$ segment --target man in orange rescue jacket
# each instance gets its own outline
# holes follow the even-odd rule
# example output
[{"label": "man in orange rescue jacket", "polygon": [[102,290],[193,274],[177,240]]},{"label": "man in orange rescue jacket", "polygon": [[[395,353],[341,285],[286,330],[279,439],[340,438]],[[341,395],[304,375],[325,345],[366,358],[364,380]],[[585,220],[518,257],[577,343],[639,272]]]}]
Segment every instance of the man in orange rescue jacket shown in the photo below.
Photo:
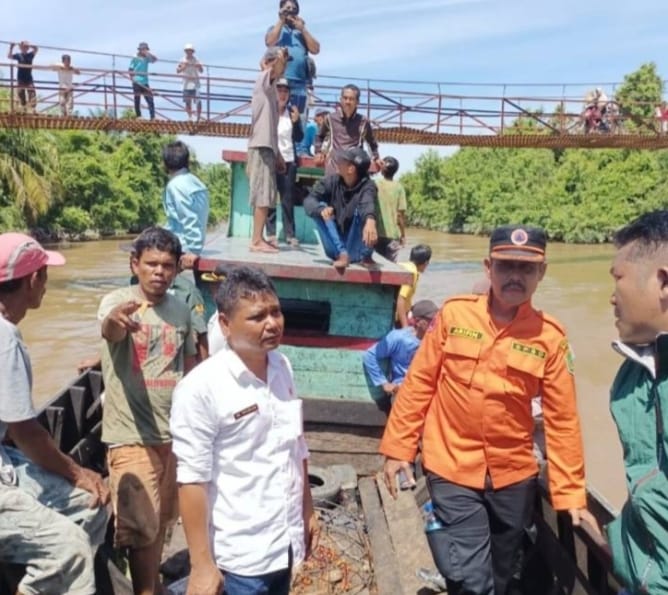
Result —
[{"label": "man in orange rescue jacket", "polygon": [[531,524],[538,469],[532,450],[533,419],[531,409],[531,398],[542,394],[551,500],[556,510],[567,510],[577,526],[583,519],[597,527],[586,506],[583,452],[576,402],[572,354],[562,326],[555,319],[532,307],[531,299],[546,270],[545,256],[546,236],[542,229],[514,225],[495,228],[490,239],[490,252],[484,263],[491,288],[485,295],[466,295],[449,299],[435,317],[413,361],[391,411],[380,449],[385,456],[384,477],[390,492],[396,497],[396,475],[401,469],[412,480],[411,465],[422,437],[422,457],[435,514],[444,528],[427,534],[436,565],[446,578],[449,595],[506,595],[524,530]]}]

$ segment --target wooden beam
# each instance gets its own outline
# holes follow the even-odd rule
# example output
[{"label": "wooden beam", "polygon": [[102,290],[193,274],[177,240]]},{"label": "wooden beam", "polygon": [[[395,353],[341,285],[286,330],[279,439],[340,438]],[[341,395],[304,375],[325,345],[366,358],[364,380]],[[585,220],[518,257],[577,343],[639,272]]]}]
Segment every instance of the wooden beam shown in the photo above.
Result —
[{"label": "wooden beam", "polygon": [[396,593],[400,583],[398,571],[398,562],[393,548],[389,530],[381,504],[375,481],[371,476],[360,479],[358,486],[365,520],[368,532],[372,560],[378,593],[385,594]]}]

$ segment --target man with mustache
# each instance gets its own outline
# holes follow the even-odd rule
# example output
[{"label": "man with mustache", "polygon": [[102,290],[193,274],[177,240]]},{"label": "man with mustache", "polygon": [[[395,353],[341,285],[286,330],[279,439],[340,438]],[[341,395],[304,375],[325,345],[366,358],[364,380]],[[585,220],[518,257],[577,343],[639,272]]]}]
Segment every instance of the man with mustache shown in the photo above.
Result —
[{"label": "man with mustache", "polygon": [[484,263],[491,287],[485,294],[459,296],[446,301],[426,334],[395,400],[379,450],[386,456],[384,479],[392,495],[396,494],[395,475],[402,470],[412,480],[412,463],[421,438],[423,462],[435,513],[444,528],[427,534],[435,563],[445,578],[449,595],[506,595],[526,526],[530,527],[536,490],[538,467],[533,451],[532,397],[542,394],[552,504],[556,510],[567,510],[576,526],[584,519],[597,527],[586,507],[583,448],[576,404],[572,354],[562,326],[555,319],[532,307],[531,299],[545,273],[546,234],[542,229],[510,224],[493,230],[490,241],[490,252]]},{"label": "man with mustache", "polygon": [[629,496],[619,515],[606,529],[611,550],[615,574],[623,580],[629,593],[668,593],[668,575],[665,569],[668,562],[668,458],[667,454],[668,441],[666,432],[668,401],[668,210],[662,210],[645,214],[617,232],[614,239],[617,250],[610,272],[614,280],[614,292],[611,297],[619,339],[612,346],[624,359],[612,386],[610,408],[622,443]]}]

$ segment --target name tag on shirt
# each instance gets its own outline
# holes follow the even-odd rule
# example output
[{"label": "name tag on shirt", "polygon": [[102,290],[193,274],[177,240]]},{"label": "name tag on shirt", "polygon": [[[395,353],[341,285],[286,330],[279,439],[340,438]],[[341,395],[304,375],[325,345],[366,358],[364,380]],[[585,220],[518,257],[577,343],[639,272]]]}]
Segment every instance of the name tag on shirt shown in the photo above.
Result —
[{"label": "name tag on shirt", "polygon": [[253,405],[245,408],[235,413],[234,412],[234,417],[235,421],[259,411],[259,408],[257,404]]}]

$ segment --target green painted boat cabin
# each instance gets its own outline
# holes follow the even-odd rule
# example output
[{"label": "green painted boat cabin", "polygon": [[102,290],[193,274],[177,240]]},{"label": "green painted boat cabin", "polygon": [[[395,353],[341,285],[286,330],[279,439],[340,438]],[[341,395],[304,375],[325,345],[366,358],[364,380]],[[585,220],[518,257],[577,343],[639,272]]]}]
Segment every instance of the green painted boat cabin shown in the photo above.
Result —
[{"label": "green painted boat cabin", "polygon": [[[397,297],[400,286],[412,282],[412,274],[376,254],[377,268],[369,269],[353,264],[342,273],[336,270],[322,248],[314,224],[300,205],[295,208],[296,234],[301,246],[294,248],[280,241],[278,254],[251,253],[249,249],[252,226],[252,213],[248,200],[249,184],[245,169],[246,153],[224,151],[223,158],[231,165],[231,210],[227,235],[207,244],[201,256],[198,269],[212,272],[219,263],[231,266],[254,266],[262,268],[275,282],[285,317],[285,332],[281,350],[291,360],[299,393],[305,400],[305,416],[308,421],[377,426],[384,422],[388,403],[382,392],[369,384],[363,371],[362,358],[364,351],[393,328]],[[323,170],[303,161],[298,170],[297,185],[305,192],[322,174]],[[280,206],[277,215],[277,236],[283,241]]]}]

